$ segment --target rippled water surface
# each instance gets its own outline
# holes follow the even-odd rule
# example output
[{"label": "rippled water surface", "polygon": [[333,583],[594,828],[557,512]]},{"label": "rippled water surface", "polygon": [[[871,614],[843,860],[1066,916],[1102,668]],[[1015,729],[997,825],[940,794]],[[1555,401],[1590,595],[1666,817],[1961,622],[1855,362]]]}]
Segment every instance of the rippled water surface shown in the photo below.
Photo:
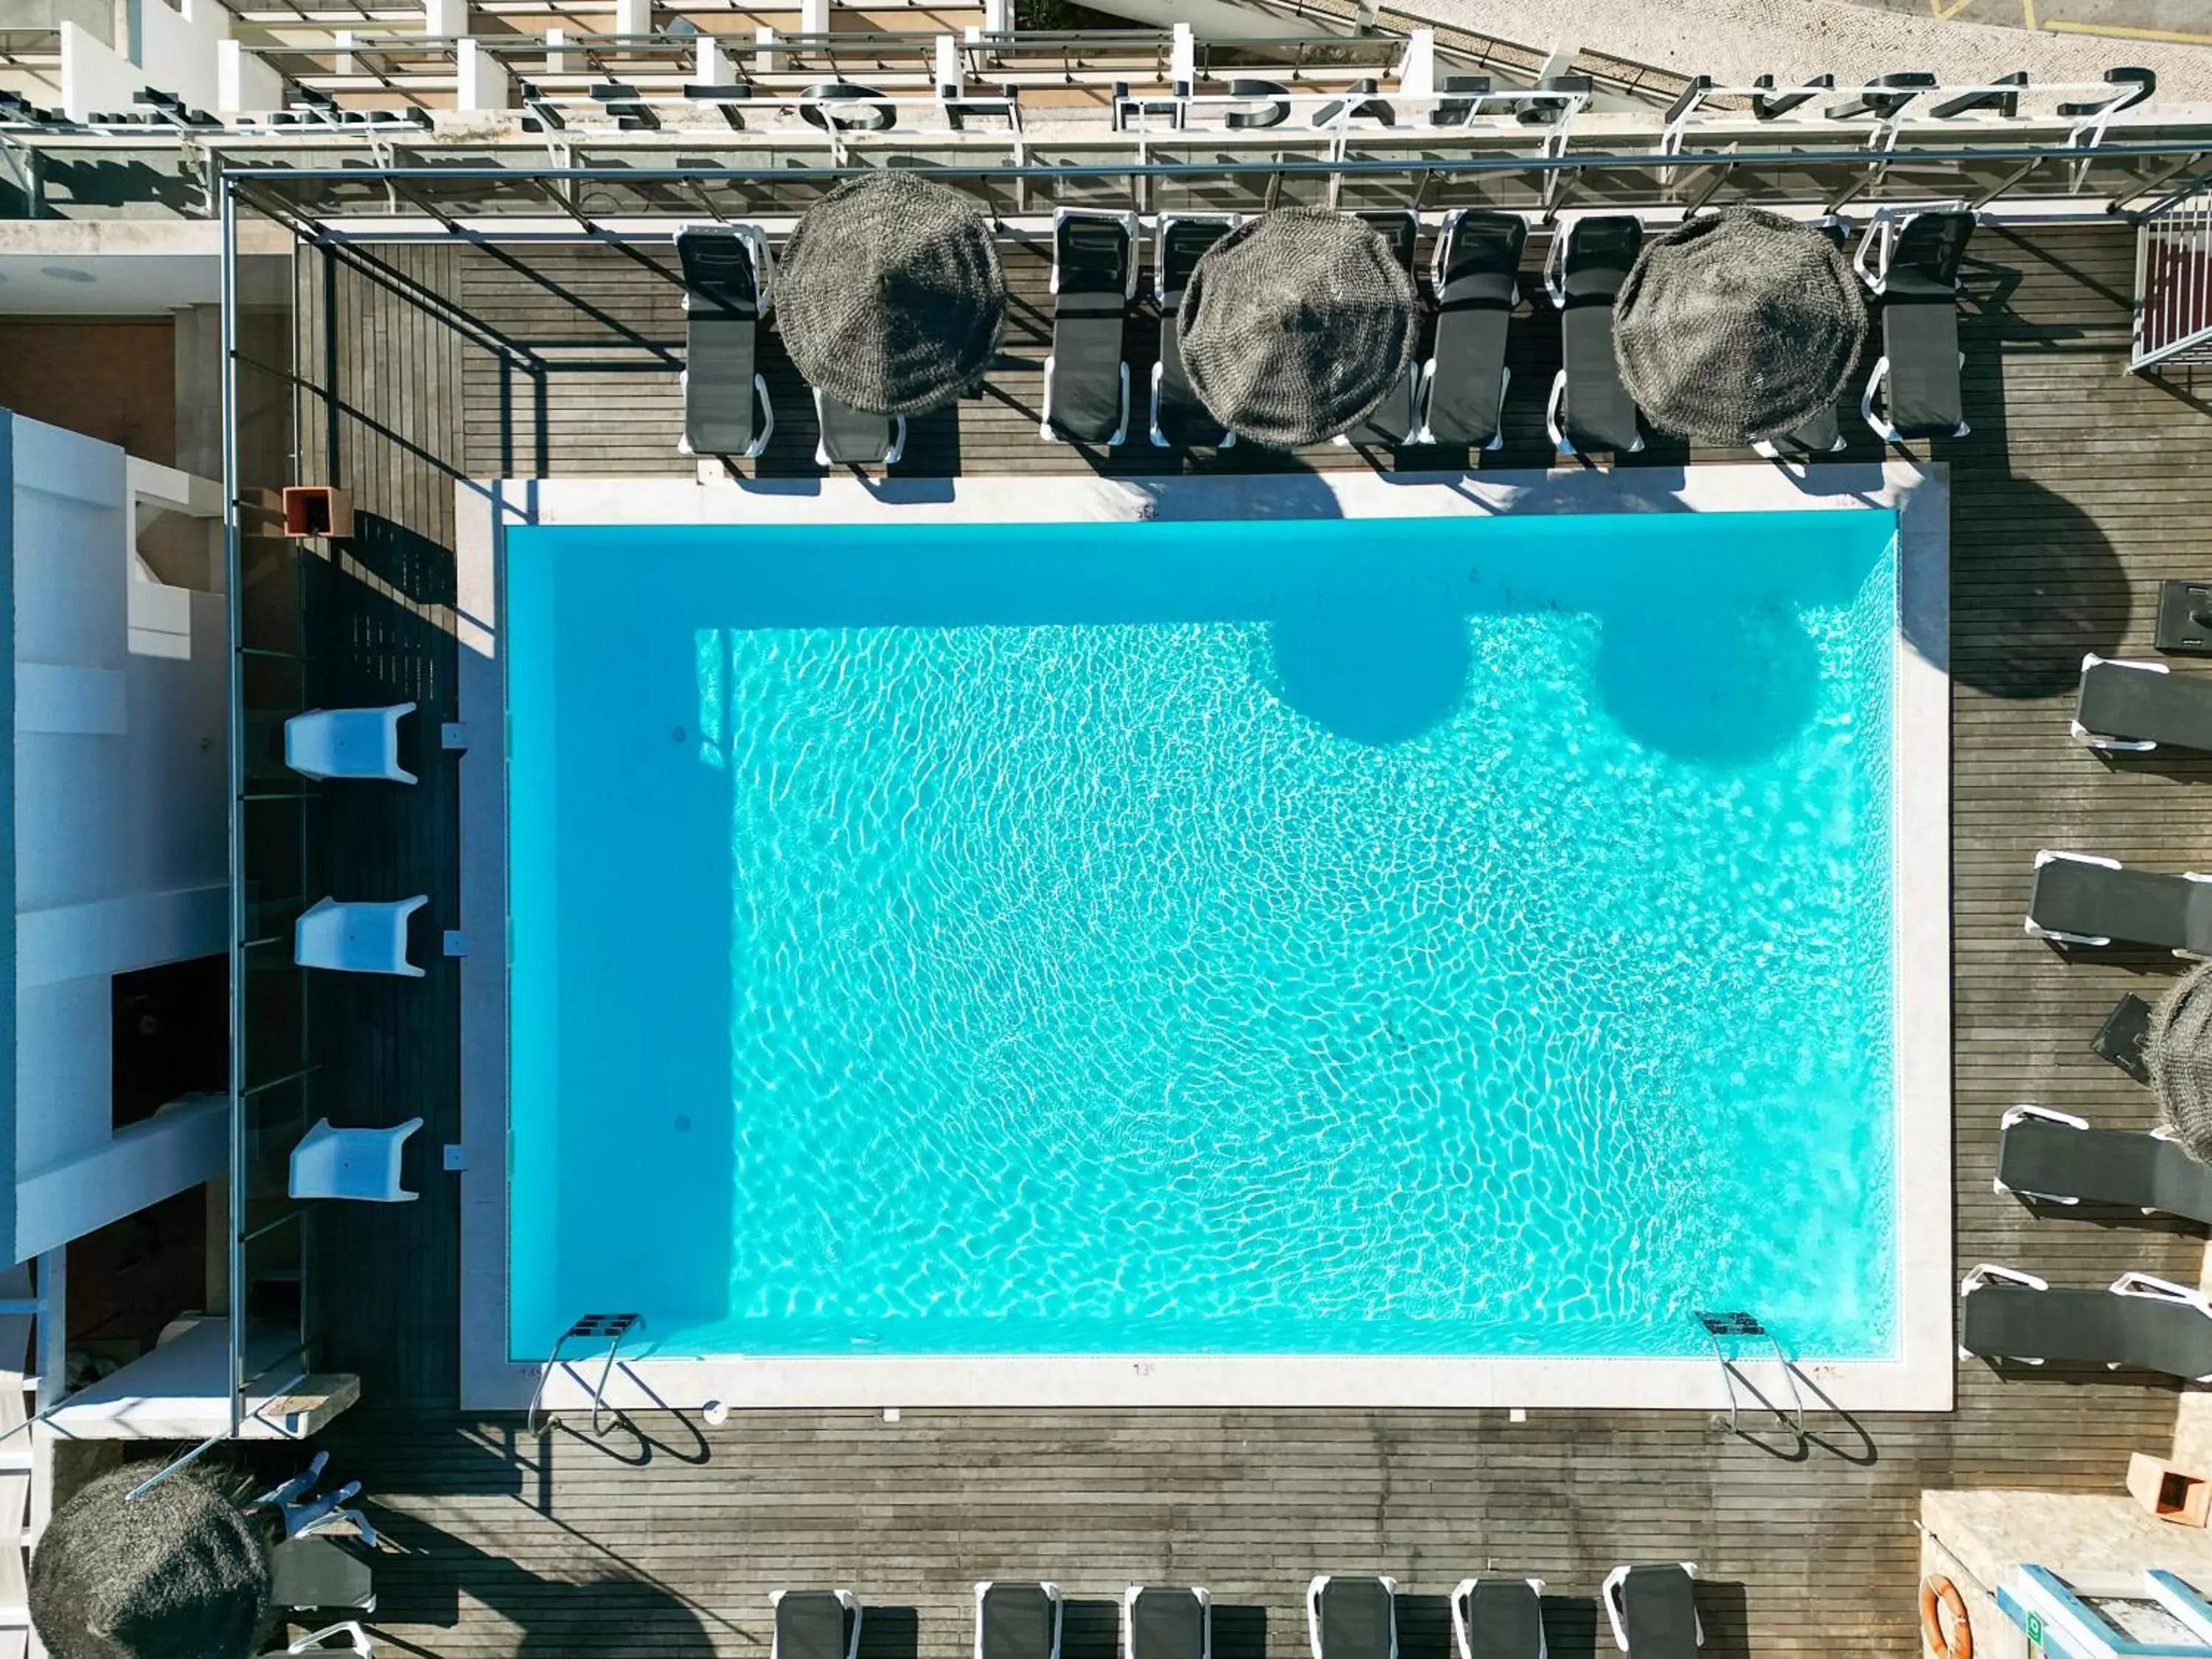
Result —
[{"label": "rippled water surface", "polygon": [[1693,1306],[1756,1310],[1802,1354],[1845,1358],[1894,1351],[1895,1279],[1889,1038],[1889,681],[1895,598],[1892,515],[1864,513],[866,529],[520,530],[508,534],[507,580],[512,902],[512,1339],[532,1357],[580,1311],[634,1308],[676,1352],[1696,1352]]}]

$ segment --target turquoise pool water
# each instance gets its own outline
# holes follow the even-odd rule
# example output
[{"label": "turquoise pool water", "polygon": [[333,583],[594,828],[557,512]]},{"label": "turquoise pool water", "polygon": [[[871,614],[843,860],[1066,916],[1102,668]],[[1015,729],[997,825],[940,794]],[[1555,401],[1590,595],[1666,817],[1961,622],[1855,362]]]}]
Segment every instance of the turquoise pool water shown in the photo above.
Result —
[{"label": "turquoise pool water", "polygon": [[1643,1353],[1700,1352],[1693,1307],[1754,1310],[1807,1357],[1881,1357],[1897,1344],[1890,1020],[1890,678],[1896,599],[1893,515],[1875,510],[1774,514],[867,528],[518,529],[506,538],[511,895],[511,1340],[535,1358],[579,1312],[636,1309],[665,1352]]}]

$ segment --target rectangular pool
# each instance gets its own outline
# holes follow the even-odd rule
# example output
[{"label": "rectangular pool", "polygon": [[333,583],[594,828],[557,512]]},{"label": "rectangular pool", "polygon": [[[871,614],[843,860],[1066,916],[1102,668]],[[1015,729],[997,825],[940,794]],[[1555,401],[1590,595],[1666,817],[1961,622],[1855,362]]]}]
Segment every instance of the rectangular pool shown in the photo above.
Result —
[{"label": "rectangular pool", "polygon": [[1695,1355],[1697,1308],[1754,1310],[1803,1357],[1879,1359],[1899,1342],[1892,1035],[1891,678],[1899,611],[1895,513],[1875,510],[1234,522],[509,528],[504,550],[509,901],[508,1346],[532,1359],[581,1311],[641,1310],[659,1352],[677,1354]]}]

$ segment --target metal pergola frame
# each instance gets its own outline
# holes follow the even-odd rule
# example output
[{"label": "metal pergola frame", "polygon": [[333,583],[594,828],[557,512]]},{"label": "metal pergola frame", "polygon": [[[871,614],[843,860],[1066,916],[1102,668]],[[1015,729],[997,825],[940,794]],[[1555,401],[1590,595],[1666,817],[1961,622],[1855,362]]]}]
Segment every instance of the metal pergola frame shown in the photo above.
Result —
[{"label": "metal pergola frame", "polygon": [[[698,162],[664,167],[447,165],[392,158],[367,167],[291,167],[222,161],[214,181],[220,229],[223,524],[229,657],[230,1058],[230,1432],[185,1453],[173,1469],[244,1429],[252,1385],[288,1363],[313,1358],[303,1285],[301,1345],[255,1375],[247,1375],[246,1250],[260,1233],[249,1227],[247,1179],[254,1157],[250,1109],[263,1083],[247,1078],[246,952],[250,946],[244,804],[246,793],[242,510],[247,507],[240,471],[240,229],[248,213],[283,226],[297,242],[349,254],[349,244],[431,240],[489,245],[582,240],[617,244],[670,234],[679,223],[724,217],[715,191],[788,189],[808,198],[841,180],[879,170],[859,165],[798,169],[748,163],[744,147],[727,149],[728,165]],[[1382,159],[1262,156],[1201,162],[1148,161],[1084,166],[957,162],[930,167],[933,178],[983,191],[1012,186],[1024,215],[1049,215],[1058,190],[1074,188],[1085,206],[1120,204],[1156,212],[1158,194],[1176,185],[1242,185],[1276,201],[1286,181],[1322,184],[1333,198],[1345,184],[1397,185],[1412,198],[1400,205],[1436,208],[1437,186],[1533,175],[1539,200],[1513,205],[1547,223],[1578,210],[1642,211],[1661,220],[1697,212],[1727,180],[1807,179],[1856,165],[1864,177],[1838,200],[1782,189],[1747,198],[1821,214],[1867,197],[1894,173],[1911,180],[1911,191],[1884,187],[1866,206],[1960,200],[2019,223],[2120,214],[2135,222],[2212,179],[2212,125],[2144,142],[1964,143],[1905,149],[1655,149],[1601,154],[1470,154]],[[696,210],[593,216],[578,198],[590,186],[667,186],[686,191]],[[334,186],[384,190],[394,211],[352,216],[325,212],[294,197]],[[524,193],[536,211],[451,211],[439,194],[467,188],[480,195]],[[1999,199],[2039,169],[2068,166],[2066,191],[2020,198],[2008,210]],[[1641,179],[1649,188],[1637,193],[1595,191],[1588,209],[1566,208],[1576,187]],[[1670,182],[1698,168],[1711,173],[1703,187],[1682,191]],[[2121,169],[2112,189],[2087,193],[2100,167]],[[1998,170],[1992,188],[1962,175],[1984,167]],[[2141,212],[2131,205],[2156,196],[2163,199]],[[434,309],[435,295],[408,296]]]}]

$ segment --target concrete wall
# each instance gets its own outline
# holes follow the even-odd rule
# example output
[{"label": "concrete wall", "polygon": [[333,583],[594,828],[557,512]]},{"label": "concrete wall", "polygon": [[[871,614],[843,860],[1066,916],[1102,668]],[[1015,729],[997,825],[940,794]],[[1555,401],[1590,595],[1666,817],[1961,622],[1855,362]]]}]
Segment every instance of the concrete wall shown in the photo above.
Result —
[{"label": "concrete wall", "polygon": [[14,670],[12,811],[14,1078],[11,1180],[5,1182],[13,1261],[46,1249],[209,1178],[224,1162],[224,1138],[204,1106],[165,1112],[118,1136],[112,1131],[111,978],[119,973],[224,951],[228,942],[226,651],[221,596],[159,582],[133,550],[139,521],[161,507],[204,515],[215,509],[216,491],[167,469],[130,460],[118,448],[31,421],[7,416]]}]

